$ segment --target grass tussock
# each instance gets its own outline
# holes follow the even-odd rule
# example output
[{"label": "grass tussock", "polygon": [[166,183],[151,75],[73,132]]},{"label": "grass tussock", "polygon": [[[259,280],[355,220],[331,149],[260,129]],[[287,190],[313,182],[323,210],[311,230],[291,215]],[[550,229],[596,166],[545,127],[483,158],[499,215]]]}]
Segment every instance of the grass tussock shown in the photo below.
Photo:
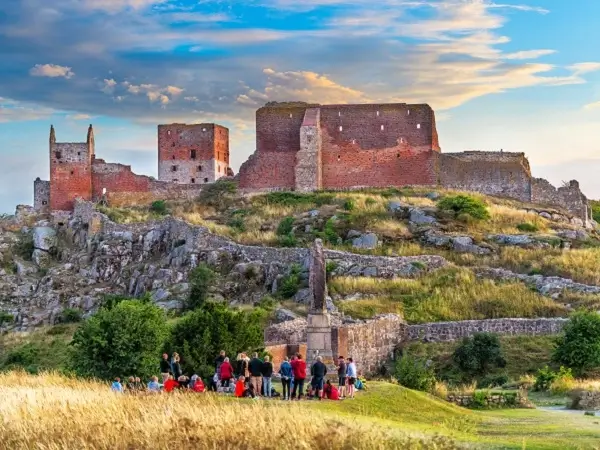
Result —
[{"label": "grass tussock", "polygon": [[145,448],[244,449],[306,448],[315,449],[379,449],[396,448],[419,449],[427,448],[446,449],[457,448],[449,438],[410,437],[396,427],[373,424],[366,426],[359,421],[340,417],[327,411],[309,410],[311,404],[296,404],[246,400],[235,400],[207,394],[166,394],[131,396],[111,393],[106,383],[70,379],[51,374],[27,377],[20,373],[0,374],[0,394],[3,400],[0,404],[0,438],[3,448],[20,449],[44,448],[49,450],[66,448],[89,449],[141,449]]},{"label": "grass tussock", "polygon": [[564,316],[567,312],[564,306],[534,292],[521,283],[506,283],[479,279],[469,270],[464,268],[450,267],[426,275],[417,279],[383,279],[352,277],[344,277],[334,278],[329,285],[331,293],[341,297],[359,293],[364,295],[368,298],[351,301],[339,301],[338,306],[343,312],[357,318],[367,318],[380,313],[391,312],[402,313],[409,323],[514,317],[551,317]]},{"label": "grass tussock", "polygon": [[525,224],[529,224],[539,232],[545,232],[549,231],[550,222],[537,214],[529,212],[509,206],[493,204],[487,207],[490,215],[489,219],[482,221],[469,222],[467,226],[468,231],[472,233],[482,232],[486,233],[511,234],[519,233],[519,226]]}]

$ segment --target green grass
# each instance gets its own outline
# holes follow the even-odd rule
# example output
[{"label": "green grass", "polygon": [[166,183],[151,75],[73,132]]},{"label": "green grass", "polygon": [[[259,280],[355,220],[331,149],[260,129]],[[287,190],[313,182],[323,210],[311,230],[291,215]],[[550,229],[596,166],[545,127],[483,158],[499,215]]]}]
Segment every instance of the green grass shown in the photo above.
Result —
[{"label": "green grass", "polygon": [[[555,337],[551,336],[500,336],[502,351],[507,363],[505,368],[497,369],[495,373],[508,375],[509,379],[516,380],[523,374],[533,374],[546,365],[553,366],[551,359]],[[453,379],[457,376],[457,372],[452,363],[452,354],[460,342],[427,343],[414,342],[406,346],[405,351],[409,354],[422,358],[431,359],[434,363],[438,376],[444,379]]]},{"label": "green grass", "polygon": [[52,370],[62,371],[66,369],[69,356],[69,345],[77,324],[68,324],[42,328],[29,333],[10,333],[0,337],[0,371],[21,368],[31,373]]},{"label": "green grass", "polygon": [[514,317],[552,317],[565,316],[567,312],[565,306],[556,302],[533,291],[520,282],[506,283],[478,279],[468,268],[448,267],[428,274],[418,279],[380,279],[351,277],[335,278],[328,284],[332,294],[342,296],[360,293],[368,295],[364,299],[352,301],[338,301],[337,305],[340,310],[353,317],[363,319],[372,317],[377,314],[392,312],[402,314],[409,323]]},{"label": "green grass", "polygon": [[337,413],[341,419],[353,418],[362,422],[368,422],[400,428],[408,433],[419,434],[439,434],[451,437],[459,443],[472,448],[501,449],[595,449],[600,441],[600,426],[598,418],[535,410],[512,410],[474,411],[463,409],[437,399],[427,394],[410,390],[393,384],[381,382],[370,382],[367,391],[358,395],[357,399],[338,402],[315,402],[315,408]]}]

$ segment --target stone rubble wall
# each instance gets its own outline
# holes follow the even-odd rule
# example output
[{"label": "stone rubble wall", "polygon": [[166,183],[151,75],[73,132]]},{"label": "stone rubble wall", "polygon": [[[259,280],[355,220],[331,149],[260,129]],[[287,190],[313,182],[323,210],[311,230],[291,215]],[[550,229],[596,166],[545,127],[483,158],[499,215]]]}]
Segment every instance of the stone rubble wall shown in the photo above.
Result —
[{"label": "stone rubble wall", "polygon": [[571,391],[570,396],[572,399],[571,409],[584,410],[590,411],[591,410],[600,410],[600,391],[576,390],[572,392]]}]

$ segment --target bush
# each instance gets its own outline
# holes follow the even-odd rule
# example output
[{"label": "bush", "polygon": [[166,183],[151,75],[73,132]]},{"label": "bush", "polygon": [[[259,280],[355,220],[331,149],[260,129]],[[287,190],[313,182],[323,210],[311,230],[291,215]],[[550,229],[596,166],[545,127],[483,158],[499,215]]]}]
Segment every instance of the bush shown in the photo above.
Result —
[{"label": "bush", "polygon": [[167,214],[167,208],[166,204],[164,200],[159,200],[152,202],[149,209],[152,212],[159,215],[163,215]]},{"label": "bush", "polygon": [[345,201],[343,205],[343,209],[347,211],[351,211],[355,209],[355,202],[351,199],[349,199]]},{"label": "bush", "polygon": [[286,236],[291,234],[292,232],[295,219],[292,217],[287,217],[283,218],[280,222],[275,233],[279,236]]},{"label": "bush", "polygon": [[13,250],[14,254],[18,256],[27,261],[31,261],[34,249],[33,235],[30,231],[26,233],[21,233],[17,241],[14,245]]},{"label": "bush", "polygon": [[301,280],[300,279],[301,268],[298,264],[293,264],[290,269],[290,273],[281,280],[281,283],[278,288],[278,293],[284,298],[290,298],[294,296],[298,291],[300,287]]},{"label": "bush", "polygon": [[441,199],[437,204],[439,209],[453,212],[456,217],[465,214],[474,219],[479,220],[484,220],[489,218],[490,216],[486,206],[484,202],[476,198],[466,195],[457,195],[453,196],[448,196]]},{"label": "bush", "polygon": [[517,229],[520,231],[525,232],[537,232],[539,229],[537,225],[530,223],[522,223],[517,225]]},{"label": "bush", "polygon": [[409,355],[404,355],[396,364],[395,372],[399,383],[408,388],[428,392],[432,390],[436,382],[433,365],[429,364],[423,360],[417,359]]},{"label": "bush", "polygon": [[14,318],[13,315],[3,311],[0,311],[0,327],[5,324],[9,324],[14,322]]},{"label": "bush", "polygon": [[79,327],[73,338],[72,367],[79,376],[109,379],[119,376],[135,375],[146,378],[156,374],[160,352],[168,335],[165,313],[160,308],[154,305],[136,300],[123,300],[110,309],[102,308]]},{"label": "bush", "polygon": [[574,314],[564,328],[563,333],[557,340],[557,346],[554,353],[553,358],[556,362],[571,368],[579,375],[583,375],[587,372],[600,367],[600,315],[596,312],[581,311]]},{"label": "bush", "polygon": [[224,210],[232,206],[235,200],[237,192],[237,183],[229,180],[224,180],[220,179],[215,182],[204,185],[198,198],[198,202],[203,205],[213,207],[219,210]]},{"label": "bush", "polygon": [[213,376],[215,371],[214,360],[221,350],[225,350],[229,358],[234,358],[237,353],[244,351],[249,352],[263,350],[263,330],[267,316],[266,311],[260,308],[256,308],[250,311],[232,310],[221,304],[207,301],[203,306],[183,316],[180,321],[175,324],[165,350],[170,353],[175,351],[182,355],[182,367],[185,373],[191,374],[196,373],[203,377],[208,378]]},{"label": "bush", "polygon": [[462,371],[471,376],[480,376],[485,374],[491,369],[495,367],[503,367],[507,364],[502,354],[501,345],[497,335],[486,333],[477,333],[470,337],[464,338],[461,344],[458,346],[453,355],[453,360]]},{"label": "bush", "polygon": [[488,375],[484,377],[477,381],[477,388],[481,389],[482,388],[494,388],[501,387],[509,382],[508,376],[504,374],[498,375]]},{"label": "bush", "polygon": [[246,227],[243,216],[233,216],[227,223],[227,225],[233,228],[238,232],[242,232],[246,231]]},{"label": "bush", "polygon": [[294,235],[293,234],[289,234],[284,236],[279,236],[277,241],[279,246],[283,247],[294,248],[292,247],[297,247],[298,243],[298,242]]},{"label": "bush", "polygon": [[189,277],[190,291],[187,299],[184,303],[185,309],[190,310],[196,309],[204,304],[208,296],[210,289],[214,284],[216,279],[216,274],[210,267],[205,264],[200,264],[190,272]]},{"label": "bush", "polygon": [[76,323],[82,321],[82,311],[78,309],[72,308],[65,308],[61,313],[59,317],[59,323],[65,323],[63,324],[72,323]]},{"label": "bush", "polygon": [[[547,365],[537,371],[533,389],[535,391],[550,391],[558,380],[562,383],[566,382],[573,381],[573,377],[571,369],[561,366],[559,372],[552,371]],[[559,392],[558,386],[554,390]]]}]

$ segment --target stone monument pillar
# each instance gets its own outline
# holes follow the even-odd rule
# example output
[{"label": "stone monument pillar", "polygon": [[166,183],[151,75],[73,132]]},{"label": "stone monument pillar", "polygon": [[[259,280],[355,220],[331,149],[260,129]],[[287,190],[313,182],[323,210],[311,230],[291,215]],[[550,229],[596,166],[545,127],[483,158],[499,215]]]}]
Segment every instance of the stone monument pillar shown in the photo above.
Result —
[{"label": "stone monument pillar", "polygon": [[324,363],[328,366],[328,370],[335,366],[332,353],[331,332],[331,321],[330,316],[326,309],[327,286],[326,281],[326,266],[322,243],[322,239],[316,239],[310,250],[309,274],[310,306],[307,319],[307,350],[306,361],[309,368],[315,360],[317,356],[321,356]]}]

